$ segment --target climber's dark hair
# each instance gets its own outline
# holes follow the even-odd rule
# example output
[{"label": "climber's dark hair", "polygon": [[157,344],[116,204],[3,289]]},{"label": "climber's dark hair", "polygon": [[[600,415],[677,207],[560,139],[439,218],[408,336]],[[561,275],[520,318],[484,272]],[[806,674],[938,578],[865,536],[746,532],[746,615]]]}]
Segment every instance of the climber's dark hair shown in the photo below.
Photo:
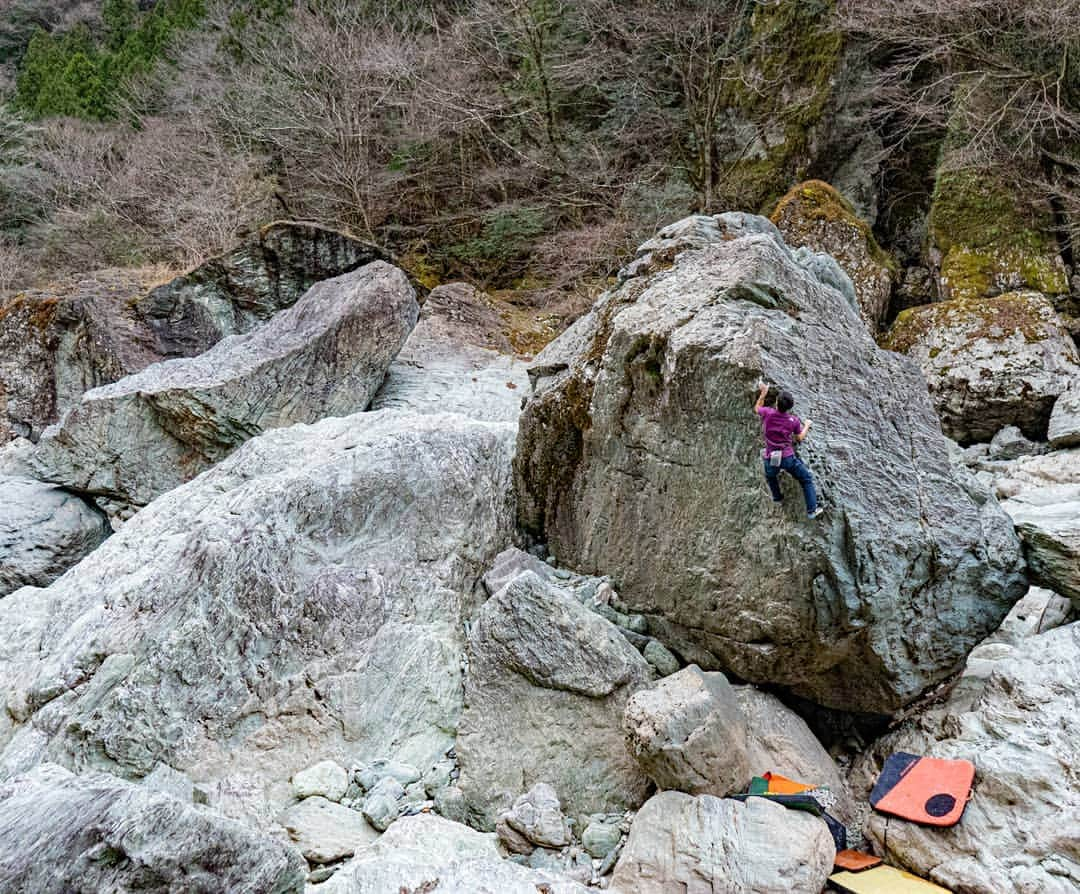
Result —
[{"label": "climber's dark hair", "polygon": [[782,389],[777,397],[776,408],[779,411],[785,413],[789,412],[794,407],[794,399],[788,391]]}]

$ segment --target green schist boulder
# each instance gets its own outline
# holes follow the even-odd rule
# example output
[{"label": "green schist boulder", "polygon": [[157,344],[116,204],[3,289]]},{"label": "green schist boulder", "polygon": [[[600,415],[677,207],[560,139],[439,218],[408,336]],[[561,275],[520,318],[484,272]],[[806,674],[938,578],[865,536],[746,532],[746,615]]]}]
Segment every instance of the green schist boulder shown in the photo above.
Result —
[{"label": "green schist boulder", "polygon": [[859,218],[851,204],[833,187],[821,181],[811,180],[794,187],[780,200],[771,216],[789,246],[809,248],[832,255],[853,282],[862,316],[873,331],[878,331],[888,309],[893,284],[898,272],[897,264],[877,243],[869,226]]},{"label": "green schist boulder", "polygon": [[907,354],[921,367],[946,434],[963,444],[989,440],[1005,426],[1016,425],[1030,438],[1044,440],[1055,400],[1080,373],[1080,362],[1075,345],[1048,300],[1036,292],[1016,292],[989,298],[965,298],[912,308],[901,313],[882,343],[884,347]]},{"label": "green schist boulder", "polygon": [[934,248],[940,253],[939,290],[944,299],[966,299],[990,296],[1019,289],[1031,289],[1050,296],[1065,296],[1069,291],[1068,275],[1053,235],[1054,226],[1050,209],[1043,203],[1019,195],[999,178],[990,173],[961,170],[946,171],[938,174],[930,215],[930,235]]}]

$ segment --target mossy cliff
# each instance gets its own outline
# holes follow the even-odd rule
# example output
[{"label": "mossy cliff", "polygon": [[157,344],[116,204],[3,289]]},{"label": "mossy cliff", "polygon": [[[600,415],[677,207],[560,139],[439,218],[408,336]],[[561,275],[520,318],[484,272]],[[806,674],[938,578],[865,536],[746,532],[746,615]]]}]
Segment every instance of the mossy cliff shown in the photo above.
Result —
[{"label": "mossy cliff", "polygon": [[804,179],[815,158],[816,134],[824,120],[832,94],[833,83],[845,45],[842,35],[830,26],[835,4],[829,0],[781,0],[777,2],[756,4],[749,21],[748,44],[753,48],[748,58],[740,64],[728,90],[725,103],[734,122],[756,129],[758,138],[732,152],[730,169],[720,190],[724,208],[764,209],[775,201],[791,183]]},{"label": "mossy cliff", "polygon": [[941,296],[947,299],[967,299],[989,296],[1016,289],[1028,288],[1049,296],[1062,295],[1069,291],[1067,272],[1058,251],[1050,208],[1021,195],[1000,176],[992,172],[943,169],[937,176],[928,225],[933,246],[940,255],[938,279]]}]

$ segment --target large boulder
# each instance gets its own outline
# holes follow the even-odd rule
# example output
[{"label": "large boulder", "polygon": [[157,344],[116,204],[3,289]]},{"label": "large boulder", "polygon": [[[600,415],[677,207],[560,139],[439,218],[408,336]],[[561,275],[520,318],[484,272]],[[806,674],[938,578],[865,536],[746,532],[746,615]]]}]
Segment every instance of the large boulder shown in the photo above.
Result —
[{"label": "large boulder", "polygon": [[699,891],[721,894],[806,894],[823,891],[835,857],[835,846],[827,826],[819,817],[785,808],[761,798],[749,798],[745,803],[703,795],[697,797],[667,790],[652,797],[636,815],[628,840],[617,863],[610,890],[623,894],[680,894]]},{"label": "large boulder", "polygon": [[348,767],[390,754],[422,768],[432,766],[453,743],[462,706],[463,624],[482,574],[512,535],[511,469],[514,427],[450,414],[414,415],[382,410],[272,431],[248,442],[220,465],[147,506],[75,569],[47,589],[22,588],[0,601],[0,748],[0,776],[50,759],[76,769],[101,768],[130,777],[144,777],[161,761],[195,779],[212,805],[267,822],[294,799],[289,780],[317,755]]},{"label": "large boulder", "polygon": [[47,764],[0,784],[0,889],[9,894],[67,894],[71,892],[137,891],[164,894],[179,891],[208,894],[224,891],[256,891],[268,894],[302,894],[307,867],[297,851],[237,822],[107,774],[75,776],[61,767]]},{"label": "large boulder", "polygon": [[1032,580],[1041,585],[1072,599],[1075,606],[1080,607],[1080,484],[1032,489],[1002,504],[1013,520],[1021,537]]},{"label": "large boulder", "polygon": [[190,272],[162,284],[160,268],[104,270],[54,283],[47,288],[18,293],[0,307],[0,436],[23,436],[35,440],[87,391],[116,381],[163,359],[199,355],[226,336],[251,331],[279,310],[292,305],[317,281],[332,278],[384,257],[376,247],[311,223],[285,222],[271,223],[227,253],[211,259]]},{"label": "large boulder", "polygon": [[1080,376],[1071,382],[1068,389],[1059,395],[1052,410],[1048,427],[1048,439],[1052,447],[1060,448],[1080,446]]},{"label": "large boulder", "polygon": [[912,308],[901,313],[882,344],[911,357],[922,369],[946,435],[964,444],[990,440],[1003,426],[1016,425],[1031,439],[1046,440],[1051,411],[1057,398],[1080,374],[1080,361],[1075,344],[1046,297],[1034,292],[1014,292],[990,298],[960,299]]},{"label": "large boulder", "polygon": [[[983,489],[955,471],[920,372],[904,357],[878,349],[851,302],[819,276],[818,256],[794,253],[769,233],[765,232],[705,244],[677,255],[669,269],[649,268],[603,296],[595,308],[535,360],[534,389],[522,416],[515,467],[521,525],[565,563],[584,572],[611,575],[624,603],[647,617],[651,633],[706,669],[726,669],[747,681],[779,684],[822,704],[852,711],[891,712],[955,670],[975,642],[992,630],[1025,590],[1019,544],[1009,519]],[[759,377],[795,394],[797,413],[817,423],[803,450],[830,511],[811,525],[790,482],[786,512],[773,507],[762,479],[760,424],[751,409]]]},{"label": "large boulder", "polygon": [[318,888],[320,894],[400,894],[404,892],[436,892],[444,894],[587,894],[584,886],[546,871],[533,871],[502,859],[496,847],[494,835],[482,833],[460,824],[432,815],[418,815],[400,819],[377,841],[361,850],[327,882]]},{"label": "large boulder", "polygon": [[461,767],[459,784],[478,823],[489,830],[520,793],[539,782],[549,783],[569,814],[617,812],[642,803],[650,783],[624,747],[621,720],[627,697],[650,680],[649,666],[614,625],[529,571],[508,584],[482,606],[469,635],[466,705],[456,745]]},{"label": "large boulder", "polygon": [[24,585],[45,587],[102,543],[111,531],[106,516],[79,497],[55,486],[24,478],[0,477],[0,493],[4,494],[0,508],[0,598]]},{"label": "large boulder", "polygon": [[703,673],[697,666],[692,665],[634,694],[626,704],[625,719],[628,748],[659,788],[723,797],[737,791],[744,791],[753,773],[748,759],[746,722],[736,700],[735,691],[720,672]]},{"label": "large boulder", "polygon": [[949,828],[932,828],[875,813],[869,818],[866,833],[887,860],[954,890],[974,894],[1066,894],[1080,887],[1080,791],[1071,774],[1080,761],[1080,704],[1075,683],[1080,673],[1080,623],[1075,623],[982,651],[978,661],[972,661],[947,700],[877,742],[855,770],[854,778],[867,792],[887,756],[895,751],[973,761],[977,770],[972,795],[959,824]]},{"label": "large boulder", "polygon": [[34,462],[40,476],[78,491],[107,496],[141,506],[219,461],[246,439],[266,430],[364,410],[381,384],[387,369],[415,323],[419,308],[406,274],[380,260],[337,278],[317,283],[296,303],[250,334],[227,338],[197,357],[161,362],[113,384],[85,393],[80,403],[42,437]]},{"label": "large boulder", "polygon": [[390,260],[381,249],[337,231],[308,222],[278,221],[265,226],[230,251],[206,261],[192,271],[152,290],[131,304],[134,316],[153,333],[155,350],[164,358],[197,356],[225,337],[250,331],[279,311],[294,304],[314,283],[342,275],[377,260]]},{"label": "large boulder", "polygon": [[889,309],[892,287],[898,275],[897,263],[878,245],[869,226],[859,218],[850,203],[830,185],[820,181],[809,181],[793,187],[780,201],[771,216],[789,246],[796,247],[807,246],[813,250],[831,255],[852,280],[863,318],[874,333],[879,330]]},{"label": "large boulder", "polygon": [[500,317],[489,305],[483,293],[464,283],[435,287],[426,298],[417,323],[389,369],[385,381],[372,401],[371,409],[408,409],[415,412],[460,412],[473,418],[516,422],[528,383],[525,363],[514,356]]}]

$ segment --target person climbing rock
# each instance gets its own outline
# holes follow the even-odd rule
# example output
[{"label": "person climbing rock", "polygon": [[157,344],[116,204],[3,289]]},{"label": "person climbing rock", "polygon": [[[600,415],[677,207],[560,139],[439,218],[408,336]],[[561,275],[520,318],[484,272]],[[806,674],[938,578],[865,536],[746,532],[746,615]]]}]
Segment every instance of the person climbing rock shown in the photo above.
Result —
[{"label": "person climbing rock", "polygon": [[764,405],[770,387],[765,383],[761,383],[754,409],[762,421],[765,444],[763,454],[765,478],[775,503],[783,503],[783,498],[778,478],[780,472],[784,470],[798,480],[803,490],[808,518],[815,519],[825,511],[818,503],[812,473],[795,453],[794,442],[802,442],[808,435],[811,425],[809,421],[804,423],[792,412],[794,400],[789,392],[782,390],[778,394],[775,408]]}]

